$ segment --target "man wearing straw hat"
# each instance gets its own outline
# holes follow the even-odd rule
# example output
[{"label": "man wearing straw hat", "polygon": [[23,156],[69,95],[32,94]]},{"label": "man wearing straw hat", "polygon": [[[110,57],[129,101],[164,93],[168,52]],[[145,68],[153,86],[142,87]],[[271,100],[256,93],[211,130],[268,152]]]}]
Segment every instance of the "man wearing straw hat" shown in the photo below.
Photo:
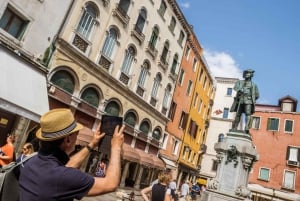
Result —
[{"label": "man wearing straw hat", "polygon": [[84,127],[75,121],[72,112],[68,109],[54,109],[41,116],[40,123],[41,128],[37,131],[36,135],[40,142],[40,149],[37,155],[32,158],[22,167],[19,180],[20,188],[20,201],[52,201],[57,200],[70,201],[76,199],[81,199],[85,196],[95,196],[114,191],[118,187],[120,176],[120,158],[122,146],[124,139],[123,133],[124,125],[120,128],[116,126],[111,143],[111,150],[110,165],[106,172],[106,177],[102,178],[92,176],[83,172],[78,169],[86,158],[91,150],[98,145],[99,141],[105,134],[100,132],[100,124],[94,133],[93,138],[87,146],[69,158],[68,155],[74,150],[77,137],[79,130]]}]

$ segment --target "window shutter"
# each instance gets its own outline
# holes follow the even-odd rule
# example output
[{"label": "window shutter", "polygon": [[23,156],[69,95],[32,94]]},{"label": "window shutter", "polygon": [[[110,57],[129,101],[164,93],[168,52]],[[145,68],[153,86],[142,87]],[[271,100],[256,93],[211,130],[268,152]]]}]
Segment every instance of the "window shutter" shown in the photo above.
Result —
[{"label": "window shutter", "polygon": [[185,113],[182,127],[184,129],[186,129],[188,118],[188,113]]},{"label": "window shutter", "polygon": [[300,161],[300,148],[298,148],[298,150],[297,157],[299,163]]},{"label": "window shutter", "polygon": [[[290,148],[288,145],[286,155],[286,160],[290,159],[289,158]],[[298,156],[299,158],[299,155]]]}]

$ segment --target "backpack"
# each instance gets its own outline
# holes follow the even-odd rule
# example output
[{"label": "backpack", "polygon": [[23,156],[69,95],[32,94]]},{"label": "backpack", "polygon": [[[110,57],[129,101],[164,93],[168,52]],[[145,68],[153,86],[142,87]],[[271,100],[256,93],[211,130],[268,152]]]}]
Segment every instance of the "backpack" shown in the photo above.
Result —
[{"label": "backpack", "polygon": [[19,183],[18,183],[20,172],[20,166],[23,166],[25,162],[38,153],[33,153],[21,161],[17,163],[16,162],[12,162],[4,167],[0,168],[0,201],[18,201],[19,199]]}]

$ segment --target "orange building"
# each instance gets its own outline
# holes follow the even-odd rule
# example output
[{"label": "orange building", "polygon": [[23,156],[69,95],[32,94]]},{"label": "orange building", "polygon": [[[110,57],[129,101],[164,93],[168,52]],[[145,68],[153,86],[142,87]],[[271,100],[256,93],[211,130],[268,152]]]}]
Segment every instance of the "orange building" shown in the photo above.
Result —
[{"label": "orange building", "polygon": [[250,132],[255,146],[259,155],[259,160],[255,163],[252,171],[249,176],[249,188],[252,192],[253,198],[256,201],[279,200],[297,200],[300,196],[300,136],[300,113],[296,112],[297,100],[289,96],[287,96],[280,99],[278,105],[269,105],[257,104],[255,110],[252,121],[252,128]]}]

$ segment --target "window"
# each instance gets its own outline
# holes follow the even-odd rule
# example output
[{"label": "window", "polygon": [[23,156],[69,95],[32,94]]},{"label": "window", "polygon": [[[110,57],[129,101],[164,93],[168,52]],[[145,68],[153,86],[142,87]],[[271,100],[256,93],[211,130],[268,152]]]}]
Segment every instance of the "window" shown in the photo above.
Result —
[{"label": "window", "polygon": [[193,71],[196,72],[197,68],[197,60],[198,59],[194,58],[193,63]]},{"label": "window", "polygon": [[188,114],[183,111],[182,111],[179,123],[179,128],[185,129],[186,127],[187,122],[188,118]]},{"label": "window", "polygon": [[97,18],[97,12],[95,8],[91,4],[87,4],[87,5],[84,9],[83,15],[82,15],[78,25],[77,27],[77,31],[84,37],[87,39],[89,38],[93,25],[94,27],[96,16]]},{"label": "window", "polygon": [[292,133],[293,131],[293,120],[285,120],[285,124],[284,131],[288,133]]},{"label": "window", "polygon": [[170,31],[173,33],[176,25],[176,21],[174,17],[172,17],[171,20],[169,27]]},{"label": "window", "polygon": [[293,104],[291,103],[282,103],[282,111],[287,112],[293,112]]},{"label": "window", "polygon": [[185,35],[184,35],[183,31],[180,31],[180,34],[178,40],[178,42],[181,46],[183,41]]},{"label": "window", "polygon": [[144,62],[144,64],[142,65],[138,81],[138,85],[142,87],[144,87],[147,76],[149,72],[149,64],[148,62]]},{"label": "window", "polygon": [[51,82],[55,85],[62,89],[71,94],[73,94],[75,86],[75,82],[72,75],[69,72],[65,71],[62,70],[55,73],[51,79]]},{"label": "window", "polygon": [[217,171],[218,165],[218,161],[217,160],[213,160],[212,167],[212,171]]},{"label": "window", "polygon": [[162,141],[162,148],[165,149],[166,149],[168,140],[168,134],[164,133]]},{"label": "window", "polygon": [[259,179],[267,181],[269,181],[270,177],[270,169],[266,168],[260,168],[259,173]]},{"label": "window", "polygon": [[150,126],[148,122],[147,121],[143,121],[140,126],[139,130],[146,134],[147,136],[150,129]]},{"label": "window", "polygon": [[156,25],[153,29],[149,43],[149,46],[151,50],[154,50],[155,48],[159,33],[159,30],[157,26]]},{"label": "window", "polygon": [[171,104],[169,112],[168,117],[169,118],[173,121],[176,109],[177,105],[174,101],[171,103]]},{"label": "window", "polygon": [[199,79],[198,79],[200,83],[204,72],[204,70],[203,69],[200,70]]},{"label": "window", "polygon": [[111,28],[108,33],[105,40],[104,44],[102,48],[102,54],[109,58],[111,58],[114,48],[117,42],[117,38],[118,34],[116,33],[118,33],[116,29],[115,28]]},{"label": "window", "polygon": [[267,130],[272,131],[278,131],[279,125],[279,119],[277,118],[268,118],[267,126]]},{"label": "window", "polygon": [[186,94],[187,95],[189,96],[191,92],[192,88],[192,84],[193,84],[191,80],[189,80],[188,83]]},{"label": "window", "polygon": [[165,2],[163,1],[161,1],[161,3],[160,7],[158,11],[159,14],[163,17],[166,11],[167,7]]},{"label": "window", "polygon": [[194,109],[197,105],[198,99],[198,93],[196,91],[193,103],[193,104]]},{"label": "window", "polygon": [[159,129],[155,129],[152,133],[152,137],[157,140],[159,141],[161,138],[162,137],[161,132]]},{"label": "window", "polygon": [[205,75],[203,85],[203,89],[205,89],[207,80],[207,77]]},{"label": "window", "polygon": [[85,89],[81,96],[81,99],[85,101],[95,107],[98,107],[99,103],[99,97],[98,93],[94,88],[90,87],[90,88]]},{"label": "window", "polygon": [[197,133],[198,129],[198,126],[195,121],[191,120],[190,122],[189,129],[189,134],[194,138],[196,138]]},{"label": "window", "polygon": [[228,96],[232,96],[232,93],[233,89],[231,88],[227,88],[227,92],[226,95]]},{"label": "window", "polygon": [[252,128],[257,129],[261,128],[260,127],[260,117],[258,117],[252,116]]},{"label": "window", "polygon": [[0,20],[0,27],[8,33],[14,37],[20,40],[22,37],[29,22],[30,21],[25,20],[18,15],[12,10],[10,8],[6,8],[3,15]]},{"label": "window", "polygon": [[173,139],[173,147],[172,154],[177,155],[178,153],[179,145],[179,141],[175,139]]},{"label": "window", "polygon": [[171,74],[175,75],[176,74],[176,70],[178,63],[178,56],[179,55],[175,54],[173,60],[171,70]]},{"label": "window", "polygon": [[296,172],[288,170],[285,170],[284,173],[283,179],[283,183],[282,187],[288,189],[294,190],[295,188],[295,178]]},{"label": "window", "polygon": [[300,161],[300,147],[296,147],[288,146],[287,149],[286,156],[287,164],[293,166],[298,166]]},{"label": "window", "polygon": [[178,82],[180,85],[181,87],[183,82],[185,72],[183,71],[185,70],[181,69],[180,72],[178,80]]},{"label": "window", "polygon": [[136,53],[135,49],[131,46],[126,50],[126,52],[125,56],[121,69],[121,71],[127,75],[129,75],[130,70],[132,63],[134,59],[134,57]]},{"label": "window", "polygon": [[118,9],[123,13],[121,14],[126,15],[128,11],[130,4],[130,0],[120,0],[119,4],[118,5]]},{"label": "window", "polygon": [[163,101],[163,108],[168,108],[169,100],[171,96],[171,85],[167,85],[167,87],[166,87],[164,96]]},{"label": "window", "polygon": [[223,117],[221,118],[228,119],[229,112],[229,108],[224,108],[223,113]]},{"label": "window", "polygon": [[190,50],[190,47],[188,46],[186,46],[185,55],[186,58],[188,58]]},{"label": "window", "polygon": [[138,33],[142,33],[143,31],[144,26],[147,16],[146,10],[145,9],[141,9],[141,10],[138,17],[135,27],[135,29]]},{"label": "window", "polygon": [[169,50],[169,44],[167,40],[164,45],[160,60],[162,60],[160,61],[164,64],[167,64],[167,57]]},{"label": "window", "polygon": [[202,104],[203,102],[201,98],[199,101],[198,109],[198,113],[200,113],[202,108]]},{"label": "window", "polygon": [[110,115],[115,116],[119,116],[120,110],[120,106],[114,101],[112,101],[108,103],[105,109],[105,112]]},{"label": "window", "polygon": [[133,127],[135,127],[136,121],[137,123],[137,118],[135,114],[133,112],[129,112],[125,115],[124,122],[125,122],[129,125]]},{"label": "window", "polygon": [[158,93],[159,87],[162,79],[160,74],[157,74],[155,78],[154,77],[154,81],[151,93],[151,97],[156,98]]}]

